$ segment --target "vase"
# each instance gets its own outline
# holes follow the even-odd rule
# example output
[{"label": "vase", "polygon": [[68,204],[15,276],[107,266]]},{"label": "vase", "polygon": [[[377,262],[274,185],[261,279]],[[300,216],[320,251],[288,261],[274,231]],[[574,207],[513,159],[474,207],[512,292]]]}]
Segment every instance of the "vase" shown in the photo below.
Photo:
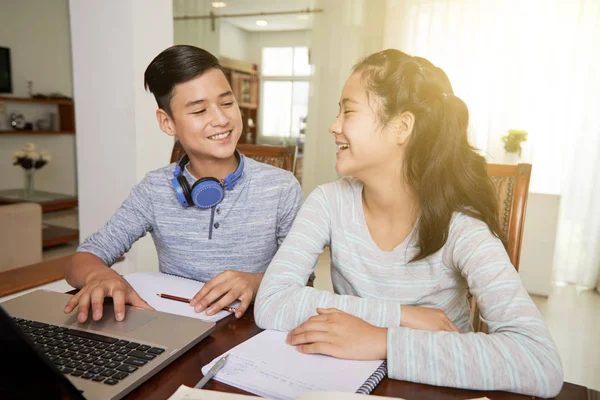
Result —
[{"label": "vase", "polygon": [[32,198],[34,194],[34,179],[36,170],[35,168],[31,168],[29,169],[25,169],[24,195],[23,196],[25,200],[28,200]]},{"label": "vase", "polygon": [[505,152],[504,159],[504,164],[515,165],[519,163],[520,159],[520,157],[518,153],[516,152]]}]

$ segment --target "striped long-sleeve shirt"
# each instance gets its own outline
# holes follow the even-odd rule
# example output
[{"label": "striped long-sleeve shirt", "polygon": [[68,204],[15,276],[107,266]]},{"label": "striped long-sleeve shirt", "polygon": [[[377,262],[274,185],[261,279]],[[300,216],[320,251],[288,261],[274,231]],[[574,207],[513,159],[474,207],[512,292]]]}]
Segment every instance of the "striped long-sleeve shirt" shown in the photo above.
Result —
[{"label": "striped long-sleeve shirt", "polygon": [[[255,318],[259,327],[280,330],[292,330],[316,313],[316,307],[333,307],[356,316],[376,326],[388,328],[387,345],[388,374],[390,378],[435,385],[482,390],[500,390],[544,397],[554,396],[560,391],[563,381],[562,366],[556,347],[539,312],[527,293],[500,240],[493,235],[485,223],[461,213],[455,213],[451,221],[447,242],[438,252],[421,261],[409,262],[417,252],[415,230],[391,252],[380,250],[370,236],[365,220],[362,204],[362,182],[351,178],[344,178],[339,181],[321,186],[311,193],[301,209],[287,237],[268,268],[258,293],[255,305]],[[461,332],[414,330],[400,326],[402,304],[442,309]],[[314,269],[318,258],[326,246],[331,247],[331,273],[335,294],[304,286]],[[475,297],[490,334],[474,333],[469,321],[468,288]]]},{"label": "striped long-sleeve shirt", "polygon": [[[289,230],[302,202],[302,192],[298,182],[291,172],[242,156],[244,160],[243,174],[232,190],[227,190],[223,199],[214,209],[201,209],[196,206],[185,208],[178,201],[172,182],[175,164],[150,172],[132,191],[129,196],[103,228],[86,239],[76,251],[93,253],[109,266],[127,252],[138,239],[150,231],[157,250],[160,271],[205,282],[227,270],[260,273],[264,272]],[[183,175],[191,187],[196,180],[186,168]]]}]

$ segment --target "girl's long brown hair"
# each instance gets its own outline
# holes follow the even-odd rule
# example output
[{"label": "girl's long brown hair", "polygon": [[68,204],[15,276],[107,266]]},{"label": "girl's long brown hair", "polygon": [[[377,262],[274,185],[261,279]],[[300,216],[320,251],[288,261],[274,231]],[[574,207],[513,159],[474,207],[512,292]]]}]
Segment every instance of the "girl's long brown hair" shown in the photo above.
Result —
[{"label": "girl's long brown hair", "polygon": [[417,227],[419,251],[412,261],[421,260],[439,251],[448,239],[450,222],[454,212],[461,212],[485,222],[493,234],[504,241],[498,221],[497,202],[493,185],[487,174],[486,161],[469,143],[467,133],[469,115],[465,103],[454,95],[449,79],[443,71],[424,58],[413,57],[393,48],[370,55],[354,66],[354,73],[360,73],[368,94],[377,96],[381,121],[384,125],[402,112],[411,112],[415,117],[414,127],[406,149],[403,170],[408,183],[417,195],[420,205],[420,216]]}]

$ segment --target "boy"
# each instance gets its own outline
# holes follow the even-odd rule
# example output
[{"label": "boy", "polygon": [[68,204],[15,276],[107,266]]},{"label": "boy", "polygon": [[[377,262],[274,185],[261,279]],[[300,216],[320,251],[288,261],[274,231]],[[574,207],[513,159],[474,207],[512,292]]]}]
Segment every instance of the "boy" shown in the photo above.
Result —
[{"label": "boy", "polygon": [[241,114],[229,84],[216,57],[198,47],[179,45],[164,50],[149,65],[145,73],[145,88],[155,95],[158,106],[156,115],[160,128],[168,135],[177,137],[187,154],[179,162],[151,172],[135,187],[120,208],[102,229],[85,240],[65,268],[65,277],[68,283],[81,290],[67,304],[64,311],[68,313],[78,306],[78,321],[85,322],[91,305],[93,320],[102,318],[102,305],[105,297],[112,297],[116,320],[124,320],[125,304],[146,308],[151,308],[119,274],[109,267],[129,250],[135,241],[150,231],[157,249],[160,271],[201,281],[207,282],[191,303],[197,313],[207,309],[206,314],[212,315],[235,300],[242,301],[235,317],[241,317],[255,296],[263,274],[289,230],[302,201],[301,186],[290,172],[257,162],[238,153],[235,148],[242,131]]}]

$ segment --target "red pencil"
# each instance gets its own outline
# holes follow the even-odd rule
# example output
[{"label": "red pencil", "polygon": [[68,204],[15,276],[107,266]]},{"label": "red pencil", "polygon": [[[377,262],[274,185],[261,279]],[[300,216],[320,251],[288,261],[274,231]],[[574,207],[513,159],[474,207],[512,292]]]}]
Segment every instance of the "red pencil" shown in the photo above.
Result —
[{"label": "red pencil", "polygon": [[177,301],[188,303],[190,303],[191,299],[189,299],[172,295],[166,294],[164,294],[160,293],[162,294],[157,294],[159,297]]},{"label": "red pencil", "polygon": [[[188,303],[190,303],[191,299],[189,299],[172,295],[168,294],[164,294],[162,293],[156,295],[159,296],[159,297],[172,300],[177,301]],[[237,308],[226,306],[222,308],[222,309],[226,311],[233,312],[233,313],[237,312]]]}]

